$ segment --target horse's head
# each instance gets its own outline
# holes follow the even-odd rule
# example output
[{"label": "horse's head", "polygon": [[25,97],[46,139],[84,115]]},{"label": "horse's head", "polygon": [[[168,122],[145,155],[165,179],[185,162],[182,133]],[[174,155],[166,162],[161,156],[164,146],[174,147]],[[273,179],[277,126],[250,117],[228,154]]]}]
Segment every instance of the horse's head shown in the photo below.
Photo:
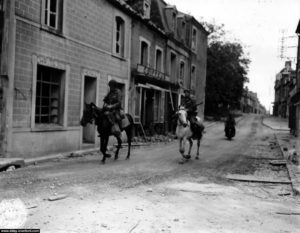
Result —
[{"label": "horse's head", "polygon": [[80,121],[81,126],[85,127],[88,123],[92,124],[94,119],[95,119],[96,115],[95,111],[96,109],[96,105],[92,103],[88,104],[85,103],[85,107],[83,113],[83,115]]},{"label": "horse's head", "polygon": [[179,108],[177,112],[176,113],[178,121],[178,125],[179,124],[185,127],[188,125],[187,118],[187,113],[186,109],[182,106],[179,106]]}]

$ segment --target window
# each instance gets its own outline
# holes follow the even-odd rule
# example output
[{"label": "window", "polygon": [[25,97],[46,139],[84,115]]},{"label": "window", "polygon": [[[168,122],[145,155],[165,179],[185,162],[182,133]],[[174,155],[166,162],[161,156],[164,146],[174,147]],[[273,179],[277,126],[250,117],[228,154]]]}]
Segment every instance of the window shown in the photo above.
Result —
[{"label": "window", "polygon": [[143,41],[141,41],[141,45],[140,58],[140,64],[144,66],[148,66],[149,56],[149,46],[147,42]]},{"label": "window", "polygon": [[196,76],[196,68],[193,64],[191,70],[191,78],[190,85],[190,89],[195,88]]},{"label": "window", "polygon": [[115,33],[115,47],[114,52],[118,55],[122,57],[124,57],[124,53],[125,39],[125,23],[123,19],[120,17],[118,15],[115,19],[115,28],[116,26]]},{"label": "window", "polygon": [[148,2],[144,2],[144,17],[146,18],[150,18],[150,6]]},{"label": "window", "polygon": [[185,65],[185,64],[182,60],[180,63],[180,70],[179,75],[180,83],[184,84],[183,83],[185,72],[184,73]]},{"label": "window", "polygon": [[47,26],[50,29],[59,30],[59,32],[62,28],[62,8],[63,0],[43,0],[43,5],[42,3],[43,10],[42,21],[43,25]]},{"label": "window", "polygon": [[38,64],[37,72],[36,95],[35,124],[62,124],[63,104],[63,88],[61,88],[62,84],[62,76],[64,72],[60,70],[43,66]]},{"label": "window", "polygon": [[161,72],[163,72],[162,65],[163,60],[162,57],[162,50],[158,49],[156,49],[156,58],[155,69]]},{"label": "window", "polygon": [[171,52],[171,63],[170,70],[171,78],[173,81],[177,81],[177,77],[176,79],[177,73],[177,69],[176,58],[176,54]]},{"label": "window", "polygon": [[193,51],[196,51],[197,45],[197,30],[194,28],[193,27],[192,34],[192,42],[191,47]]},{"label": "window", "polygon": [[186,24],[183,20],[182,22],[182,28],[181,37],[184,41],[185,38],[186,30]]},{"label": "window", "polygon": [[173,23],[172,27],[173,25],[173,31],[176,32],[176,14],[175,11],[172,15],[172,25]]}]

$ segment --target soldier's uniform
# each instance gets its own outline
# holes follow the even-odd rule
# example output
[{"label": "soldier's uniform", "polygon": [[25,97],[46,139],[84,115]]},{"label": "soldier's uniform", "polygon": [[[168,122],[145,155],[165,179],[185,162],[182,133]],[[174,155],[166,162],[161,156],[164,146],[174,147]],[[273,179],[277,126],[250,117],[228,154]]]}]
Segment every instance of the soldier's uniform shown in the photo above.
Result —
[{"label": "soldier's uniform", "polygon": [[[189,96],[183,96],[182,99],[181,104],[187,111],[187,117],[188,119],[191,123],[191,128],[194,133],[195,131],[199,127],[201,127],[200,121],[199,123],[196,118],[197,114],[197,107],[196,100],[193,96],[187,95]],[[186,90],[184,91],[190,93],[188,92],[190,91]]]},{"label": "soldier's uniform", "polygon": [[[116,131],[118,132],[116,133],[121,133],[121,109],[122,95],[121,91],[117,88],[111,88],[109,92],[105,97],[103,101],[104,101],[104,107],[103,107],[105,112],[104,113],[107,117],[110,122],[113,126],[113,130]],[[115,85],[116,81],[112,81],[108,84],[111,85]]]}]

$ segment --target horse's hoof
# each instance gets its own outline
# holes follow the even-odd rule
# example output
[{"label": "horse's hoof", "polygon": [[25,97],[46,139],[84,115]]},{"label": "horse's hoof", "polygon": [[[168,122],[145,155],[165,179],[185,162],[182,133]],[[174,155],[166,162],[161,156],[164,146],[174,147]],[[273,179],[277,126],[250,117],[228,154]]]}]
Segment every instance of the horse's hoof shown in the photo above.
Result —
[{"label": "horse's hoof", "polygon": [[118,157],[115,157],[114,160],[118,160]]},{"label": "horse's hoof", "polygon": [[183,157],[186,159],[190,159],[191,157],[191,155],[184,155]]},{"label": "horse's hoof", "polygon": [[179,164],[183,164],[188,160],[185,159],[183,159],[178,162]]},{"label": "horse's hoof", "polygon": [[198,156],[194,159],[199,160],[199,157]]},{"label": "horse's hoof", "polygon": [[111,158],[111,154],[106,154],[105,157],[107,158]]},{"label": "horse's hoof", "polygon": [[131,158],[127,156],[126,159],[127,160],[129,160]]},{"label": "horse's hoof", "polygon": [[105,161],[102,160],[101,163],[103,166],[105,163]]}]

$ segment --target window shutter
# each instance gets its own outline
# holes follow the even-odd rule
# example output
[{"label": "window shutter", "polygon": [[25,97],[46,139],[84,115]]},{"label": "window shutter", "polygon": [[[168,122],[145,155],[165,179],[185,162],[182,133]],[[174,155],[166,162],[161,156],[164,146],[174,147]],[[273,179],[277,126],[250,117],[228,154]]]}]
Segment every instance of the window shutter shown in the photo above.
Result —
[{"label": "window shutter", "polygon": [[140,123],[141,121],[140,117],[141,115],[141,100],[142,94],[141,96],[142,88],[140,87],[136,87],[135,93],[134,104],[135,107],[134,112],[134,123]]},{"label": "window shutter", "polygon": [[160,123],[164,123],[165,106],[165,101],[166,97],[165,99],[166,92],[163,91],[159,94],[161,94],[160,102],[159,111],[159,119]]}]

